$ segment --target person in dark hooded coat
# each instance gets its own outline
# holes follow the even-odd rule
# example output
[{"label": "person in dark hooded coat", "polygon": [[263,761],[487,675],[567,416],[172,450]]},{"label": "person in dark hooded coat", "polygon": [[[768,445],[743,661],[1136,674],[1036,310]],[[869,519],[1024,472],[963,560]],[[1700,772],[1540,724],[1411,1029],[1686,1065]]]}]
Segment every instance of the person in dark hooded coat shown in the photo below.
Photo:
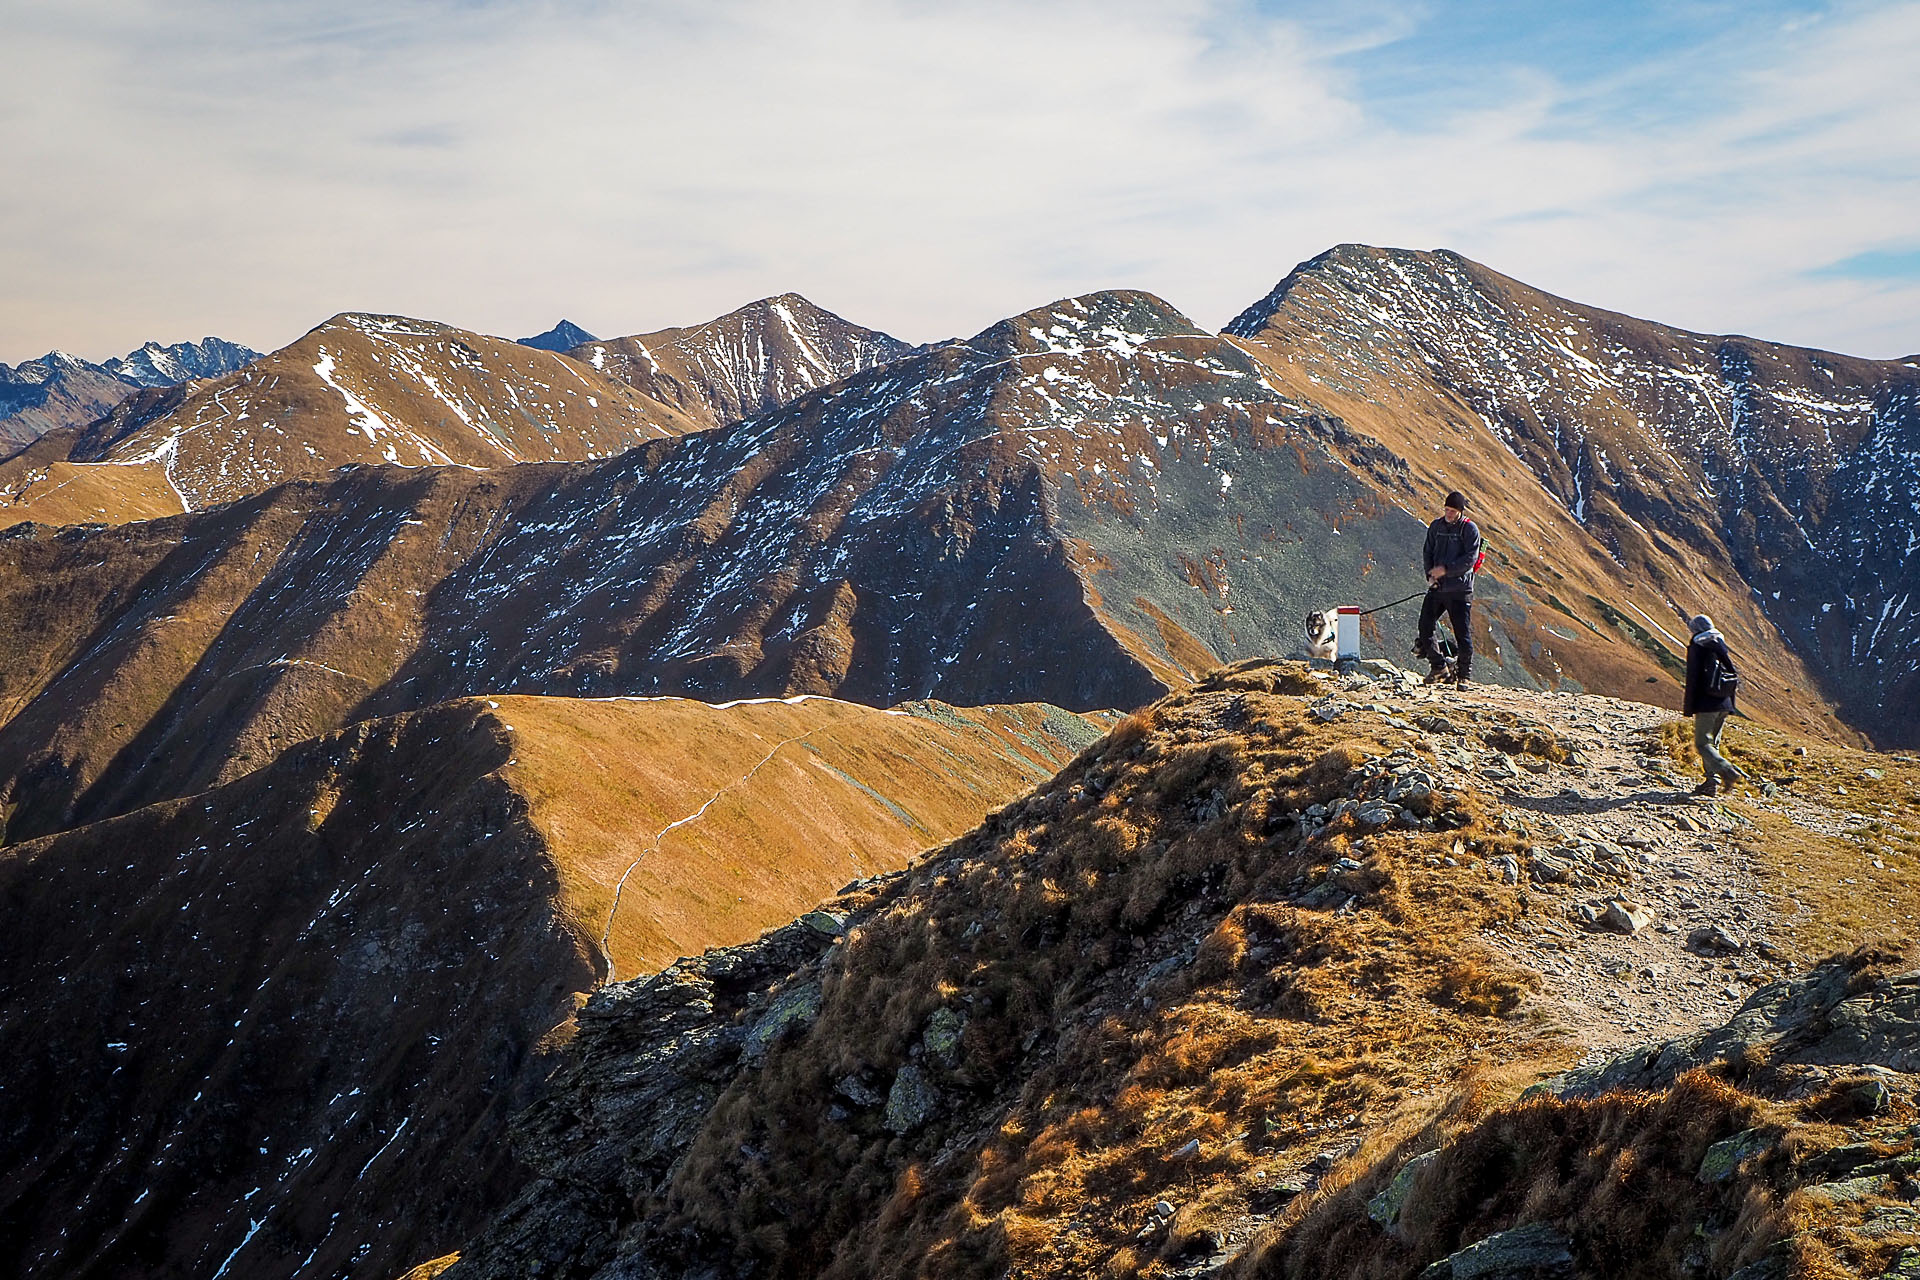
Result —
[{"label": "person in dark hooded coat", "polygon": [[1692,793],[1703,796],[1714,796],[1723,777],[1729,790],[1746,776],[1720,752],[1720,738],[1727,717],[1735,711],[1738,677],[1724,639],[1708,615],[1695,615],[1690,624],[1692,635],[1687,648],[1686,680],[1682,712],[1693,718],[1695,745],[1705,770],[1705,779]]},{"label": "person in dark hooded coat", "polygon": [[[1461,687],[1470,684],[1473,656],[1471,612],[1475,575],[1483,543],[1478,527],[1466,513],[1468,501],[1458,489],[1445,495],[1443,516],[1430,524],[1423,549],[1423,566],[1429,585],[1420,613],[1414,653],[1429,660],[1428,684],[1449,679]],[[1445,613],[1455,637],[1457,659],[1451,668],[1434,640],[1438,618]]]}]

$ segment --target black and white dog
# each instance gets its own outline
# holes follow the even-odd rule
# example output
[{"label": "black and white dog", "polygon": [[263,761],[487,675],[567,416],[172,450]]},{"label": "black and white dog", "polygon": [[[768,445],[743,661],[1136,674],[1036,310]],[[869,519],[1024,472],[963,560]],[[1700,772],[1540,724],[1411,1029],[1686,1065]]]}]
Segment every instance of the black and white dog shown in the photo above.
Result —
[{"label": "black and white dog", "polygon": [[1308,658],[1324,661],[1332,661],[1336,655],[1336,609],[1331,606],[1324,609],[1313,611],[1307,615],[1304,629]]}]

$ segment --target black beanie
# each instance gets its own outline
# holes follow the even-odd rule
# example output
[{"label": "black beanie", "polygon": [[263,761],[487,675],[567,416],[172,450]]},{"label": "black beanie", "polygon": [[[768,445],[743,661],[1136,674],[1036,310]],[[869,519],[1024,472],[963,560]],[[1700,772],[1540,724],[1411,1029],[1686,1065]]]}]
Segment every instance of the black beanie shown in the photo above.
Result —
[{"label": "black beanie", "polygon": [[1468,502],[1464,494],[1456,490],[1448,493],[1444,500],[1444,506],[1465,512],[1468,508]]}]

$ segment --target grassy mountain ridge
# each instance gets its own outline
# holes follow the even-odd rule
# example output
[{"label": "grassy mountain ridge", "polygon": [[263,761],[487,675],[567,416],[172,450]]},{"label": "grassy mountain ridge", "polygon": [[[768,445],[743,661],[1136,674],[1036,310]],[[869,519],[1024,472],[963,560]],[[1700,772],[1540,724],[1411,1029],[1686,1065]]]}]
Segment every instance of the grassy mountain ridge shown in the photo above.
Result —
[{"label": "grassy mountain ridge", "polygon": [[14,1160],[0,1182],[0,1249],[18,1276],[211,1274],[226,1261],[247,1276],[294,1276],[310,1263],[335,1273],[389,1274],[464,1237],[516,1185],[503,1123],[538,1094],[579,997],[611,972],[630,977],[681,953],[733,942],[972,824],[984,808],[1050,774],[1100,727],[1052,707],[920,708],[893,714],[821,699],[720,708],[673,699],[609,703],[503,697],[465,701],[358,725],[281,751],[268,765],[213,789],[8,848],[0,858],[0,899],[19,926],[0,945],[0,1020],[12,1047],[0,1076],[0,1123]]},{"label": "grassy mountain ridge", "polygon": [[[1794,1234],[1772,1275],[1829,1275],[1838,1260],[1888,1262],[1916,1231],[1902,1226],[1897,1176],[1850,1201],[1823,1189],[1847,1160],[1910,1161],[1914,1082],[1903,1054],[1920,1016],[1896,954],[1849,965],[1810,1003],[1757,940],[1776,936],[1767,895],[1740,904],[1752,917],[1738,962],[1572,922],[1580,893],[1552,877],[1550,824],[1526,796],[1554,796],[1561,777],[1584,797],[1567,813],[1614,814],[1613,766],[1581,762],[1554,734],[1611,712],[1605,700],[1440,699],[1250,662],[1131,716],[1054,778],[905,872],[826,904],[847,917],[843,938],[795,925],[596,993],[553,1094],[515,1122],[533,1176],[447,1275],[641,1276],[1409,1275],[1458,1254],[1452,1274],[1476,1276],[1469,1253],[1500,1233],[1536,1223],[1575,1274],[1713,1276],[1771,1257]],[[1698,1051],[1702,1074],[1656,1082],[1671,1098],[1530,1101],[1508,1110],[1523,1086],[1560,1070],[1588,1043],[1562,1029],[1560,1015],[1604,1022],[1600,1001],[1562,984],[1559,951],[1582,951],[1598,976],[1628,944],[1705,974],[1739,964],[1748,1007],[1768,1012]],[[1420,1182],[1405,1225],[1374,1202],[1411,1154],[1455,1143],[1446,1156],[1485,1202]],[[1675,794],[1633,802],[1665,850],[1680,816],[1737,831],[1764,800],[1724,811],[1674,809]],[[1748,1129],[1774,1126],[1751,1150],[1791,1154],[1754,1165],[1735,1157],[1722,1182],[1695,1177],[1707,1149]],[[1900,929],[1919,902],[1898,888],[1852,927]],[[1654,1202],[1619,1188],[1633,1167],[1674,1185]],[[1752,857],[1792,877],[1793,845],[1763,840]],[[1752,1075],[1760,1044],[1783,1035],[1779,1076]],[[1854,1088],[1886,1083],[1879,1111],[1847,1111]],[[1632,999],[1657,1002],[1686,982],[1658,980]],[[1543,775],[1537,793],[1491,779]],[[1740,1007],[1731,967],[1720,1018]],[[1502,939],[1540,942],[1523,960]],[[1835,1028],[1828,1049],[1790,1058]]]}]

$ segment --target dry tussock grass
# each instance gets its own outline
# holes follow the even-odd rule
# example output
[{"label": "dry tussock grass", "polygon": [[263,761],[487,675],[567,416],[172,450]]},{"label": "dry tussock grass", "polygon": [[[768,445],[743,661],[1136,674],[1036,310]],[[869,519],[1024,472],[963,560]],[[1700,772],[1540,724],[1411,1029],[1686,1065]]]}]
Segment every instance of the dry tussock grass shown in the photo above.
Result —
[{"label": "dry tussock grass", "polygon": [[[1366,716],[1322,725],[1276,688],[1318,688],[1301,664],[1242,665],[1124,721],[1047,786],[918,865],[847,941],[827,968],[818,1021],[724,1094],[663,1202],[638,1207],[665,1227],[748,1241],[770,1275],[1154,1275],[1184,1252],[1202,1250],[1259,1186],[1358,1134],[1416,1091],[1433,1089],[1490,1042],[1518,1033],[1501,1019],[1532,983],[1473,941],[1479,928],[1523,910],[1518,893],[1471,866],[1446,867],[1439,858],[1459,841],[1490,857],[1509,845],[1473,796],[1447,797],[1442,816],[1456,831],[1361,832],[1347,816],[1306,840],[1293,814],[1342,795],[1356,766],[1400,737]],[[836,1082],[854,1074],[879,1088],[913,1061],[944,1099],[927,1126],[903,1137],[835,1096]],[[933,1013],[944,1008],[965,1017],[957,1049],[943,1061],[922,1039]],[[1308,908],[1290,899],[1322,882],[1351,898],[1346,910]],[[1181,1206],[1170,1226],[1140,1234],[1162,1196]]]},{"label": "dry tussock grass", "polygon": [[[1407,1276],[1425,1263],[1520,1222],[1555,1222],[1567,1229],[1595,1274],[1625,1280],[1686,1274],[1702,1260],[1721,1275],[1758,1256],[1783,1233],[1778,1206],[1751,1182],[1703,1184],[1695,1175],[1710,1144],[1761,1121],[1766,1104],[1705,1073],[1695,1072],[1664,1093],[1563,1101],[1545,1095],[1490,1109],[1485,1087],[1468,1090],[1432,1122],[1342,1189],[1320,1197],[1290,1230],[1248,1253],[1238,1272],[1245,1279],[1280,1277],[1355,1280]],[[1382,1189],[1410,1155],[1437,1148],[1439,1155],[1417,1175],[1397,1231],[1384,1232],[1366,1216],[1367,1200]],[[1739,1221],[1741,1231],[1722,1231],[1708,1248],[1694,1230],[1703,1221],[1724,1229]]]},{"label": "dry tussock grass", "polygon": [[[1738,835],[1785,929],[1775,938],[1782,951],[1801,963],[1854,947],[1865,939],[1912,936],[1920,923],[1920,763],[1788,733],[1745,719],[1730,720],[1722,742],[1727,754],[1757,785],[1764,780],[1778,788],[1771,798],[1744,789],[1729,807],[1753,825]],[[1700,772],[1689,720],[1663,725],[1661,744],[1684,772]],[[1795,821],[1790,805],[1799,800],[1828,810],[1837,835]]]},{"label": "dry tussock grass", "polygon": [[[1870,1076],[1842,1076],[1807,1098],[1783,1089],[1763,1050],[1685,1074],[1664,1090],[1567,1099],[1542,1094],[1511,1101],[1525,1064],[1512,1064],[1499,1072],[1471,1071],[1443,1105],[1417,1101],[1378,1127],[1339,1178],[1299,1201],[1234,1264],[1234,1279],[1382,1280],[1413,1275],[1427,1262],[1521,1223],[1552,1222],[1570,1235],[1587,1274],[1632,1280],[1688,1275],[1726,1276],[1779,1248],[1794,1280],[1826,1280],[1882,1273],[1903,1248],[1920,1243],[1920,1231],[1889,1229],[1875,1212],[1910,1208],[1894,1195],[1865,1195],[1848,1203],[1788,1188],[1842,1176],[1860,1162],[1820,1166],[1838,1147],[1859,1152],[1866,1132],[1872,1159],[1906,1155],[1918,1146],[1913,1101],[1897,1098],[1888,1110],[1874,1112],[1856,1088]],[[1835,960],[1846,968],[1849,995],[1869,990],[1883,977],[1911,969],[1910,947],[1867,945]],[[1698,1173],[1709,1146],[1748,1129],[1759,1131],[1758,1150],[1722,1181],[1702,1181]],[[1368,1202],[1421,1153],[1433,1153],[1431,1162],[1414,1174],[1401,1216],[1389,1231],[1367,1216]]]}]

